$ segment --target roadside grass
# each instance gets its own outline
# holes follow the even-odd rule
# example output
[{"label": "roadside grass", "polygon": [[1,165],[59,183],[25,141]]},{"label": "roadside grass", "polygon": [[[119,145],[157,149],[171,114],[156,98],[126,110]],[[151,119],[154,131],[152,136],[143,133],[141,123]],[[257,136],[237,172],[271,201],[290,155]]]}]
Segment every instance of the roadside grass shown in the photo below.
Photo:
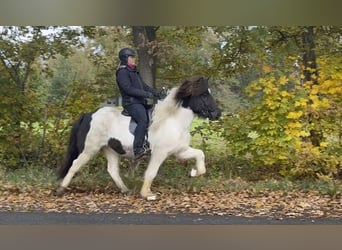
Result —
[{"label": "roadside grass", "polygon": [[24,190],[28,187],[34,186],[38,188],[42,188],[46,189],[54,187],[56,185],[57,181],[55,177],[56,176],[53,170],[49,168],[45,168],[40,166],[35,166],[26,168],[21,168],[14,170],[4,170],[4,168],[0,168],[0,184],[1,182],[0,190],[9,188],[10,189],[20,190]]},{"label": "roadside grass", "polygon": [[[322,195],[327,195],[331,197],[341,196],[342,192],[342,184],[340,181],[328,182],[317,180],[291,181],[283,179],[281,180],[272,179],[256,181],[246,181],[240,177],[228,178],[222,174],[211,173],[210,169],[206,175],[194,178],[189,177],[189,173],[191,168],[191,164],[177,161],[169,158],[161,169],[153,184],[153,189],[168,190],[173,193],[190,192],[188,193],[207,192],[242,192],[247,190],[256,194],[279,191],[285,193],[297,190],[303,192],[316,192]],[[20,169],[13,171],[0,171],[0,179],[1,185],[0,190],[8,190],[22,192],[33,187],[39,189],[55,190],[58,184],[54,170],[47,168],[35,167],[24,169]],[[97,169],[90,169],[95,166],[86,166],[73,178],[70,188],[85,192],[98,191],[119,191],[106,170],[105,166],[98,167]],[[129,187],[133,194],[138,194],[141,188],[146,162],[134,169],[135,166],[124,166],[121,170],[121,175],[125,183]]]},{"label": "roadside grass", "polygon": [[[153,184],[154,189],[170,190],[170,192],[210,192],[214,191],[233,192],[240,192],[248,190],[256,194],[266,192],[279,191],[284,193],[297,190],[307,192],[312,191],[333,197],[342,195],[342,181],[303,180],[299,181],[292,181],[280,178],[267,178],[251,180],[250,175],[253,175],[253,170],[248,169],[244,169],[243,165],[231,159],[226,151],[225,143],[216,133],[203,133],[195,132],[192,137],[191,145],[205,151],[206,159],[207,173],[203,176],[192,178],[189,177],[190,170],[196,164],[194,160],[183,161],[172,158],[168,158],[163,164]],[[5,170],[5,167],[0,166],[0,190],[7,189],[22,191],[29,187],[35,187],[45,189],[53,190],[58,186],[55,170],[47,166],[34,166],[12,170]],[[70,188],[75,188],[82,191],[103,190],[118,191],[118,190],[107,171],[105,158],[99,155],[92,160],[77,173],[70,184]],[[140,162],[138,166],[132,161],[123,158],[121,165],[120,172],[124,181],[134,194],[138,194],[142,185],[143,175],[147,165],[147,161]],[[196,131],[196,127],[203,125],[203,121],[199,120],[195,120],[191,131]]]}]

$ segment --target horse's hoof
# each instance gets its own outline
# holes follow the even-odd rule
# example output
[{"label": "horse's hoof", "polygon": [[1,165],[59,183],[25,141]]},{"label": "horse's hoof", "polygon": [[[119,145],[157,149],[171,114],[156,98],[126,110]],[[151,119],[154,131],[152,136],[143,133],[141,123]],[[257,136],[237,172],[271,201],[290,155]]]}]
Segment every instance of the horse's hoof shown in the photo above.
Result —
[{"label": "horse's hoof", "polygon": [[122,194],[127,195],[131,195],[132,193],[132,191],[128,189],[122,189],[121,192]]},{"label": "horse's hoof", "polygon": [[157,199],[157,195],[150,192],[145,194],[141,193],[141,197],[149,201],[153,201]]},{"label": "horse's hoof", "polygon": [[55,196],[59,197],[64,196],[62,195],[66,192],[66,188],[60,186],[60,187],[57,188],[54,194],[55,194]]},{"label": "horse's hoof", "polygon": [[145,198],[149,201],[154,201],[158,198],[157,197],[156,195],[150,195]]},{"label": "horse's hoof", "polygon": [[197,175],[197,170],[195,169],[191,169],[190,176],[192,177],[196,177]]}]

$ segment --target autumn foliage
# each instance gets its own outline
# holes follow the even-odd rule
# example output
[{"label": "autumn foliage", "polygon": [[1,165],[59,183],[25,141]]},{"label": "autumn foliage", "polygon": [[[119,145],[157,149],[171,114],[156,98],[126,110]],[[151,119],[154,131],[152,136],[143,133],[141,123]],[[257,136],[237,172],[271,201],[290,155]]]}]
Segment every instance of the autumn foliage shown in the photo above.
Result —
[{"label": "autumn foliage", "polygon": [[[157,88],[178,86],[181,81],[190,75],[199,73],[209,76],[213,95],[218,99],[225,115],[220,122],[199,126],[192,133],[200,137],[199,146],[205,147],[208,174],[217,177],[240,177],[241,171],[247,170],[249,178],[257,179],[261,177],[318,178],[324,181],[330,181],[342,176],[341,164],[342,146],[342,95],[341,28],[332,26],[302,27],[229,26],[209,27],[164,27],[154,28],[157,33],[156,39],[145,44],[151,46],[150,56],[157,56],[156,83]],[[118,94],[114,73],[118,65],[117,52],[124,46],[134,46],[132,39],[132,28],[127,26],[85,27],[78,29],[63,26],[59,33],[52,27],[28,27],[4,27],[0,33],[0,97],[1,101],[0,132],[0,170],[7,171],[24,168],[39,167],[46,169],[56,169],[63,159],[71,125],[81,113],[91,111]],[[315,67],[309,68],[310,60],[303,60],[306,49],[315,53]],[[309,47],[304,37],[312,34],[311,41],[316,47]],[[45,36],[44,29],[55,31]],[[168,177],[176,172],[173,167]]]},{"label": "autumn foliage", "polygon": [[[341,103],[342,85],[342,62],[340,57],[320,57],[318,61],[319,69],[319,77],[316,83],[303,81],[302,67],[286,75],[268,65],[263,66],[263,75],[247,87],[246,91],[252,103],[249,107],[232,116],[225,116],[224,121],[224,136],[227,142],[227,148],[234,157],[245,161],[250,167],[257,168],[267,166],[271,169],[277,169],[281,175],[292,178],[305,177],[317,177],[328,180],[336,176],[341,169],[342,153],[341,147],[342,141],[341,135],[342,109]],[[312,130],[320,135],[318,145],[311,141]]]}]

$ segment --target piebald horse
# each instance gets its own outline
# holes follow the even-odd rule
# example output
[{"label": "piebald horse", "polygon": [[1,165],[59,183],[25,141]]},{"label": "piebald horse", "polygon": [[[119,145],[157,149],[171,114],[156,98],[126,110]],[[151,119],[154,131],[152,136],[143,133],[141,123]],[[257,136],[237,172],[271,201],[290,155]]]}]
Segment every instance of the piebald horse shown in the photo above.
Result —
[{"label": "piebald horse", "polygon": [[[156,196],[151,190],[151,186],[153,181],[156,176],[160,166],[167,157],[173,155],[180,159],[196,159],[196,164],[189,174],[193,177],[202,175],[206,172],[205,163],[205,156],[202,150],[190,147],[190,127],[195,115],[201,118],[207,118],[215,120],[220,118],[221,112],[209,90],[208,85],[208,78],[201,76],[196,76],[186,80],[178,87],[172,88],[164,100],[160,101],[155,105],[152,117],[152,122],[148,130],[148,139],[151,150],[151,156],[146,170],[144,174],[144,180],[140,193],[142,197],[151,200],[155,200]],[[115,107],[102,107],[92,113],[83,114],[74,124],[71,131],[70,140],[65,163],[59,170],[59,179],[62,179],[56,191],[56,195],[61,195],[65,192],[75,173],[93,157],[97,153],[102,150],[107,160],[107,169],[113,180],[119,189],[124,193],[130,191],[123,182],[119,173],[119,162],[121,157],[126,157],[133,158],[133,142],[134,136],[129,130],[129,125],[131,118],[122,114],[121,110]]]}]

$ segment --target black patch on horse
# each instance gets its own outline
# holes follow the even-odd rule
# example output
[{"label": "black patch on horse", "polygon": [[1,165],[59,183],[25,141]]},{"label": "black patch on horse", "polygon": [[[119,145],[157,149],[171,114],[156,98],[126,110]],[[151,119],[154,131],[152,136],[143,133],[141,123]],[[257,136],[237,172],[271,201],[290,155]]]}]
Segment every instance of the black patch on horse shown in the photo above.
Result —
[{"label": "black patch on horse", "polygon": [[208,89],[208,80],[210,79],[202,76],[195,76],[186,80],[185,80],[179,88],[176,94],[175,99],[178,104],[185,108],[189,108],[197,115],[202,118],[217,119],[221,116],[221,112],[217,106],[216,102],[210,93]]},{"label": "black patch on horse", "polygon": [[58,173],[58,179],[64,178],[68,172],[73,162],[79,155],[84,149],[86,136],[90,128],[90,123],[92,119],[92,114],[97,111],[94,111],[94,112],[82,114],[79,118],[73,125],[71,130],[67,152],[63,165],[59,168]]},{"label": "black patch on horse", "polygon": [[123,148],[121,142],[118,140],[114,138],[110,138],[108,141],[108,146],[118,153],[121,154],[125,154],[126,152]]},{"label": "black patch on horse", "polygon": [[86,113],[82,115],[81,122],[77,132],[77,147],[80,154],[84,149],[85,141],[85,140],[90,129],[90,125],[92,118],[93,112],[90,113]]}]

